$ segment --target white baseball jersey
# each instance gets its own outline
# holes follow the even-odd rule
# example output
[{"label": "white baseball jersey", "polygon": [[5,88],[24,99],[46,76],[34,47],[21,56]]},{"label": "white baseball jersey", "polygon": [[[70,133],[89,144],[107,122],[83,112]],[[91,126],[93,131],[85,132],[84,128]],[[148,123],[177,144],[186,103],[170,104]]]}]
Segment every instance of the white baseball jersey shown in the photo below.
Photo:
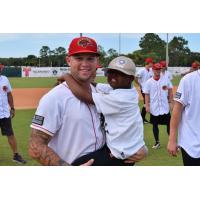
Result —
[{"label": "white baseball jersey", "polygon": [[[69,89],[66,83],[64,83],[54,88],[45,95],[41,99],[31,125],[32,129],[33,128],[41,131],[53,137],[52,138],[48,145],[65,161],[70,164],[76,159],[82,156],[99,149],[105,144],[105,140],[100,125],[100,116],[97,112],[95,105],[88,105],[76,98]],[[92,85],[92,90],[96,91]]]},{"label": "white baseball jersey", "polygon": [[136,76],[138,79],[138,81],[141,87],[142,93],[144,90],[144,89],[146,81],[152,77],[153,77],[153,72],[151,67],[149,70],[149,71],[145,68],[141,69],[136,75]]},{"label": "white baseball jersey", "polygon": [[158,80],[156,81],[153,77],[146,82],[144,92],[145,94],[149,94],[150,98],[150,113],[155,116],[166,114],[168,114],[170,110],[169,108],[168,97],[168,89],[172,89],[173,86],[172,85],[170,80],[165,78],[161,78]]},{"label": "white baseball jersey", "polygon": [[10,83],[7,77],[0,75],[0,119],[5,118],[9,118],[10,116],[10,111],[8,102],[8,98],[7,94],[12,91]]},{"label": "white baseball jersey", "polygon": [[112,153],[116,158],[123,159],[127,158],[135,153],[145,144],[143,138],[143,123],[138,104],[138,100],[139,96],[135,88],[129,89],[117,89],[113,90],[109,85],[105,84],[97,84],[96,88],[99,93],[91,93],[96,106],[98,112],[103,114],[105,118],[105,122],[106,136],[107,145]]},{"label": "white baseball jersey", "polygon": [[196,71],[188,74],[182,78],[178,87],[174,100],[180,102],[183,106],[183,110],[178,130],[178,145],[182,147],[191,157],[196,158],[200,158],[200,91],[199,93],[200,87],[200,70]]},{"label": "white baseball jersey", "polygon": [[163,77],[168,78],[171,82],[173,78],[173,77],[171,73],[172,72],[170,72],[166,70],[163,74],[163,72],[161,72],[161,77]]}]

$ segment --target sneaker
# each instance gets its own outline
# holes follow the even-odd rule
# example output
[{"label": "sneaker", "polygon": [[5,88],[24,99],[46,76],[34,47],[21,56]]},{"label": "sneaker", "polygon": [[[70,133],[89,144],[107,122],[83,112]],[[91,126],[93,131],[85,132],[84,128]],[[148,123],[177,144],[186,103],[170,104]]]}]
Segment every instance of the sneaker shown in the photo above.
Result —
[{"label": "sneaker", "polygon": [[143,123],[146,124],[150,123],[149,122],[148,120],[144,119]]},{"label": "sneaker", "polygon": [[152,147],[154,149],[156,149],[160,148],[160,143],[159,142],[155,143]]},{"label": "sneaker", "polygon": [[25,164],[26,162],[22,157],[22,156],[17,153],[15,154],[14,154],[13,158],[13,162],[15,162],[21,164]]}]

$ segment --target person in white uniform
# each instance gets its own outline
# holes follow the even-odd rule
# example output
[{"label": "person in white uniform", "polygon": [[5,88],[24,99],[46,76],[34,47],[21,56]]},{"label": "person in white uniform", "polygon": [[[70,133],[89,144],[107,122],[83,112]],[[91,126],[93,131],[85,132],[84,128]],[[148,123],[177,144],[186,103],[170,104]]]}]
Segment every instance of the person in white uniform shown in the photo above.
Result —
[{"label": "person in white uniform", "polygon": [[172,75],[167,69],[167,65],[166,61],[160,61],[161,69],[161,77],[163,77],[168,78],[171,82],[173,80],[173,76]]},{"label": "person in white uniform", "polygon": [[9,81],[7,77],[2,75],[1,75],[3,71],[4,67],[4,65],[2,64],[0,64],[0,123],[1,132],[3,136],[7,136],[8,140],[8,142],[12,150],[13,154],[13,161],[18,163],[21,164],[25,164],[26,162],[18,152],[17,146],[17,142],[13,131],[11,119],[12,118],[15,116],[15,112],[13,99],[11,86]]},{"label": "person in white uniform", "polygon": [[[183,163],[186,166],[200,166],[200,113],[199,115],[200,107],[200,95],[199,91],[200,85],[200,70],[197,70],[188,74],[182,78],[179,84],[174,100],[175,101],[170,125],[170,133],[169,140],[167,148],[170,155],[177,156],[179,150],[179,146],[181,148]],[[178,131],[178,143],[177,140],[177,129]]]},{"label": "person in white uniform", "polygon": [[150,122],[153,126],[153,131],[155,142],[155,144],[151,147],[155,149],[161,148],[160,147],[159,134],[159,130],[158,126],[159,124],[168,126],[167,127],[167,132],[169,135],[170,125],[170,108],[169,103],[171,103],[173,99],[172,86],[171,81],[170,83],[169,79],[163,78],[160,77],[161,71],[161,67],[159,63],[154,63],[153,68],[154,76],[146,82],[144,91],[145,95],[146,105],[146,111],[151,113],[150,114]]},{"label": "person in white uniform", "polygon": [[[112,60],[107,68],[104,69],[106,72],[108,84],[100,84],[102,83],[95,84],[97,92],[91,92],[87,90],[75,81],[72,76],[69,75],[65,77],[65,79],[69,87],[76,97],[85,102],[91,104],[95,104],[98,113],[102,113],[105,118],[106,142],[108,148],[106,154],[111,154],[110,160],[116,158],[122,160],[118,160],[119,163],[126,159],[130,156],[134,154],[136,155],[144,152],[145,157],[147,153],[147,149],[144,142],[143,128],[143,124],[138,103],[139,96],[137,91],[133,85],[132,87],[132,83],[134,79],[136,68],[134,62],[129,58],[124,56],[120,56]],[[100,157],[106,157],[101,154],[95,154],[96,157],[92,154],[85,156],[84,159],[92,158]],[[76,162],[80,162],[79,158]]]},{"label": "person in white uniform", "polygon": [[190,69],[185,72],[181,73],[181,75],[182,77],[189,73],[190,73],[199,69],[200,64],[196,61],[194,62],[193,62],[190,68]]},{"label": "person in white uniform", "polygon": [[144,124],[149,123],[147,119],[146,118],[146,107],[145,98],[144,89],[146,81],[152,77],[153,77],[152,67],[153,63],[153,59],[151,58],[146,58],[145,61],[145,68],[140,70],[139,71],[136,75],[135,81],[140,87],[141,93],[143,97],[143,106],[141,112],[142,117],[143,121]]},{"label": "person in white uniform", "polygon": [[[55,87],[51,91],[44,95],[40,101],[31,125],[32,129],[29,145],[29,155],[43,165],[56,165],[62,166],[73,165],[73,162],[77,159],[92,152],[98,152],[105,149],[105,136],[102,130],[100,119],[100,115],[94,105],[84,103],[75,97],[65,82]],[[90,83],[95,73],[99,58],[99,54],[97,51],[97,44],[93,39],[86,37],[80,37],[72,40],[69,47],[68,56],[65,58],[70,68],[71,73],[75,80],[83,86],[87,90],[91,90],[95,92],[95,88]],[[93,159],[80,164],[87,165],[94,165],[95,160]],[[135,157],[129,157],[128,162],[135,162]],[[107,163],[103,161],[102,165],[106,165]]]}]

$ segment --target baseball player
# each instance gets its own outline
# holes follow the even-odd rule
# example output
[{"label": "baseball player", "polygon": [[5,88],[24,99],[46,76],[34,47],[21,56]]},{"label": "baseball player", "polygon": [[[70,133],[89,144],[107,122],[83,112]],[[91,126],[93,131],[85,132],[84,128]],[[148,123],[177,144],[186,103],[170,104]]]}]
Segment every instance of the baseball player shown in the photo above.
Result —
[{"label": "baseball player", "polygon": [[[35,159],[43,165],[64,165],[62,166],[70,165],[77,159],[92,152],[98,152],[105,149],[105,136],[102,130],[100,120],[101,116],[94,105],[86,104],[75,97],[65,82],[53,88],[52,90],[42,97],[34,117],[31,124],[32,130],[29,146],[29,154]],[[99,55],[96,42],[92,39],[87,37],[80,37],[72,40],[69,47],[68,55],[65,59],[70,67],[71,74],[77,82],[81,84],[86,90],[91,90],[95,92],[95,88],[90,83],[93,77],[99,62]],[[89,165],[94,164],[95,160],[91,159],[88,162],[80,164]],[[131,155],[128,159],[129,162],[135,162],[135,157]],[[102,165],[106,165],[108,163],[103,162]]]},{"label": "baseball player", "polygon": [[[200,166],[200,113],[199,115],[200,107],[200,95],[199,91],[200,85],[200,69],[188,74],[182,78],[179,84],[174,100],[175,101],[170,125],[170,133],[168,145],[168,151],[172,156],[176,156],[180,146],[181,149],[183,162],[184,166]],[[176,142],[177,132],[178,128],[178,143]]]},{"label": "baseball player", "polygon": [[172,74],[167,70],[167,68],[166,61],[160,61],[161,69],[161,77],[165,77],[169,79],[171,82],[173,78]]},{"label": "baseball player", "polygon": [[[136,90],[132,85],[132,82],[134,79],[136,69],[135,65],[131,59],[123,56],[121,56],[112,60],[106,70],[108,84],[96,84],[96,90],[99,91],[94,93],[87,90],[79,84],[74,81],[72,76],[68,75],[65,80],[66,80],[67,84],[74,94],[76,96],[83,101],[91,104],[95,104],[98,112],[103,114],[105,118],[106,142],[108,148],[107,154],[111,153],[113,157],[123,160],[134,154],[139,154],[144,151],[146,156],[147,150],[143,138],[143,124],[138,103],[138,94]],[[102,154],[93,154],[84,157],[86,158],[90,157],[95,159],[102,156]],[[111,161],[113,158],[111,156]]]},{"label": "baseball player", "polygon": [[146,108],[145,99],[144,88],[146,81],[152,77],[153,75],[152,68],[153,62],[152,58],[146,58],[145,63],[145,68],[140,70],[136,75],[135,83],[136,82],[140,87],[142,96],[143,96],[143,104],[144,102],[141,113],[143,121],[144,124],[148,123],[148,119],[147,121],[145,117],[146,115]]},{"label": "baseball player", "polygon": [[187,71],[181,74],[181,76],[185,76],[185,75],[194,71],[198,70],[200,65],[198,64],[200,63],[194,62],[193,62],[189,70],[190,71]]},{"label": "baseball player", "polygon": [[159,124],[166,125],[167,127],[167,132],[169,135],[170,123],[170,108],[169,103],[173,102],[172,101],[173,96],[172,91],[172,87],[173,87],[169,79],[163,78],[162,79],[160,75],[161,73],[161,67],[159,63],[154,63],[153,68],[154,76],[146,82],[144,90],[146,103],[146,111],[151,113],[150,114],[150,123],[152,123],[153,127],[153,131],[155,142],[155,144],[151,147],[155,149],[156,149],[160,148],[159,135],[159,130],[158,126]]},{"label": "baseball player", "polygon": [[8,142],[13,152],[13,161],[21,164],[25,164],[26,162],[18,152],[16,138],[15,138],[12,126],[11,117],[12,119],[15,115],[15,112],[13,99],[11,86],[9,81],[7,77],[2,75],[1,76],[4,66],[3,64],[0,64],[0,124],[1,132],[3,136],[7,136],[8,140]]}]

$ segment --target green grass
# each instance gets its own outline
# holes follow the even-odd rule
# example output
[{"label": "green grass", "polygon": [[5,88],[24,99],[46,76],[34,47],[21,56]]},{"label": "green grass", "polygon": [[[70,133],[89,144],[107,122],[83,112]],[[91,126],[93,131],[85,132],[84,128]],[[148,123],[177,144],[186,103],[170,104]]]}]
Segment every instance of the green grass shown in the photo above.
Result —
[{"label": "green grass", "polygon": [[[13,127],[17,141],[18,148],[19,152],[27,162],[28,163],[24,165],[30,166],[39,165],[38,163],[28,156],[28,141],[30,134],[30,128],[31,120],[35,112],[35,110],[16,110],[16,115],[12,121]],[[3,136],[1,136],[0,139],[0,165],[3,166],[13,166],[20,165],[15,163],[12,161],[12,157],[13,155],[10,146],[9,146],[7,141],[7,137]]]},{"label": "green grass", "polygon": [[[154,143],[153,135],[152,130],[152,125],[148,124],[149,125],[144,125],[144,129],[145,141],[147,146],[149,150],[149,154],[147,158],[143,161],[136,164],[138,166],[177,166],[182,165],[181,156],[179,155],[178,157],[174,158],[170,157],[167,152],[166,147],[168,140],[168,136],[166,132],[166,127],[164,126],[159,126],[160,132],[160,136],[161,148],[156,150],[151,148]],[[29,157],[28,152],[28,141],[30,134],[30,128],[31,120],[35,112],[34,108],[29,110],[18,110],[17,109],[15,118],[13,120],[13,127],[17,141],[19,151],[26,160],[28,161],[26,165],[28,166],[32,166],[39,165],[39,163],[38,163]],[[0,166],[14,166],[19,165],[12,162],[12,152],[8,144],[7,139],[6,137],[1,136],[0,139]],[[147,114],[147,118],[149,117]]]},{"label": "green grass", "polygon": [[[54,77],[48,78],[44,77],[42,78],[38,77],[40,78],[9,78],[9,79],[11,83],[12,88],[52,88],[56,82],[56,79],[58,79]],[[107,82],[107,78],[105,77],[96,77],[96,82],[106,83]],[[178,85],[179,82],[181,77],[180,76],[176,76],[175,78],[174,76],[173,82],[172,80],[173,85]]]},{"label": "green grass", "polygon": [[49,78],[43,77],[31,78],[27,78],[23,77],[25,78],[9,78],[12,88],[52,88],[56,82],[56,79],[58,78],[53,77]]}]

